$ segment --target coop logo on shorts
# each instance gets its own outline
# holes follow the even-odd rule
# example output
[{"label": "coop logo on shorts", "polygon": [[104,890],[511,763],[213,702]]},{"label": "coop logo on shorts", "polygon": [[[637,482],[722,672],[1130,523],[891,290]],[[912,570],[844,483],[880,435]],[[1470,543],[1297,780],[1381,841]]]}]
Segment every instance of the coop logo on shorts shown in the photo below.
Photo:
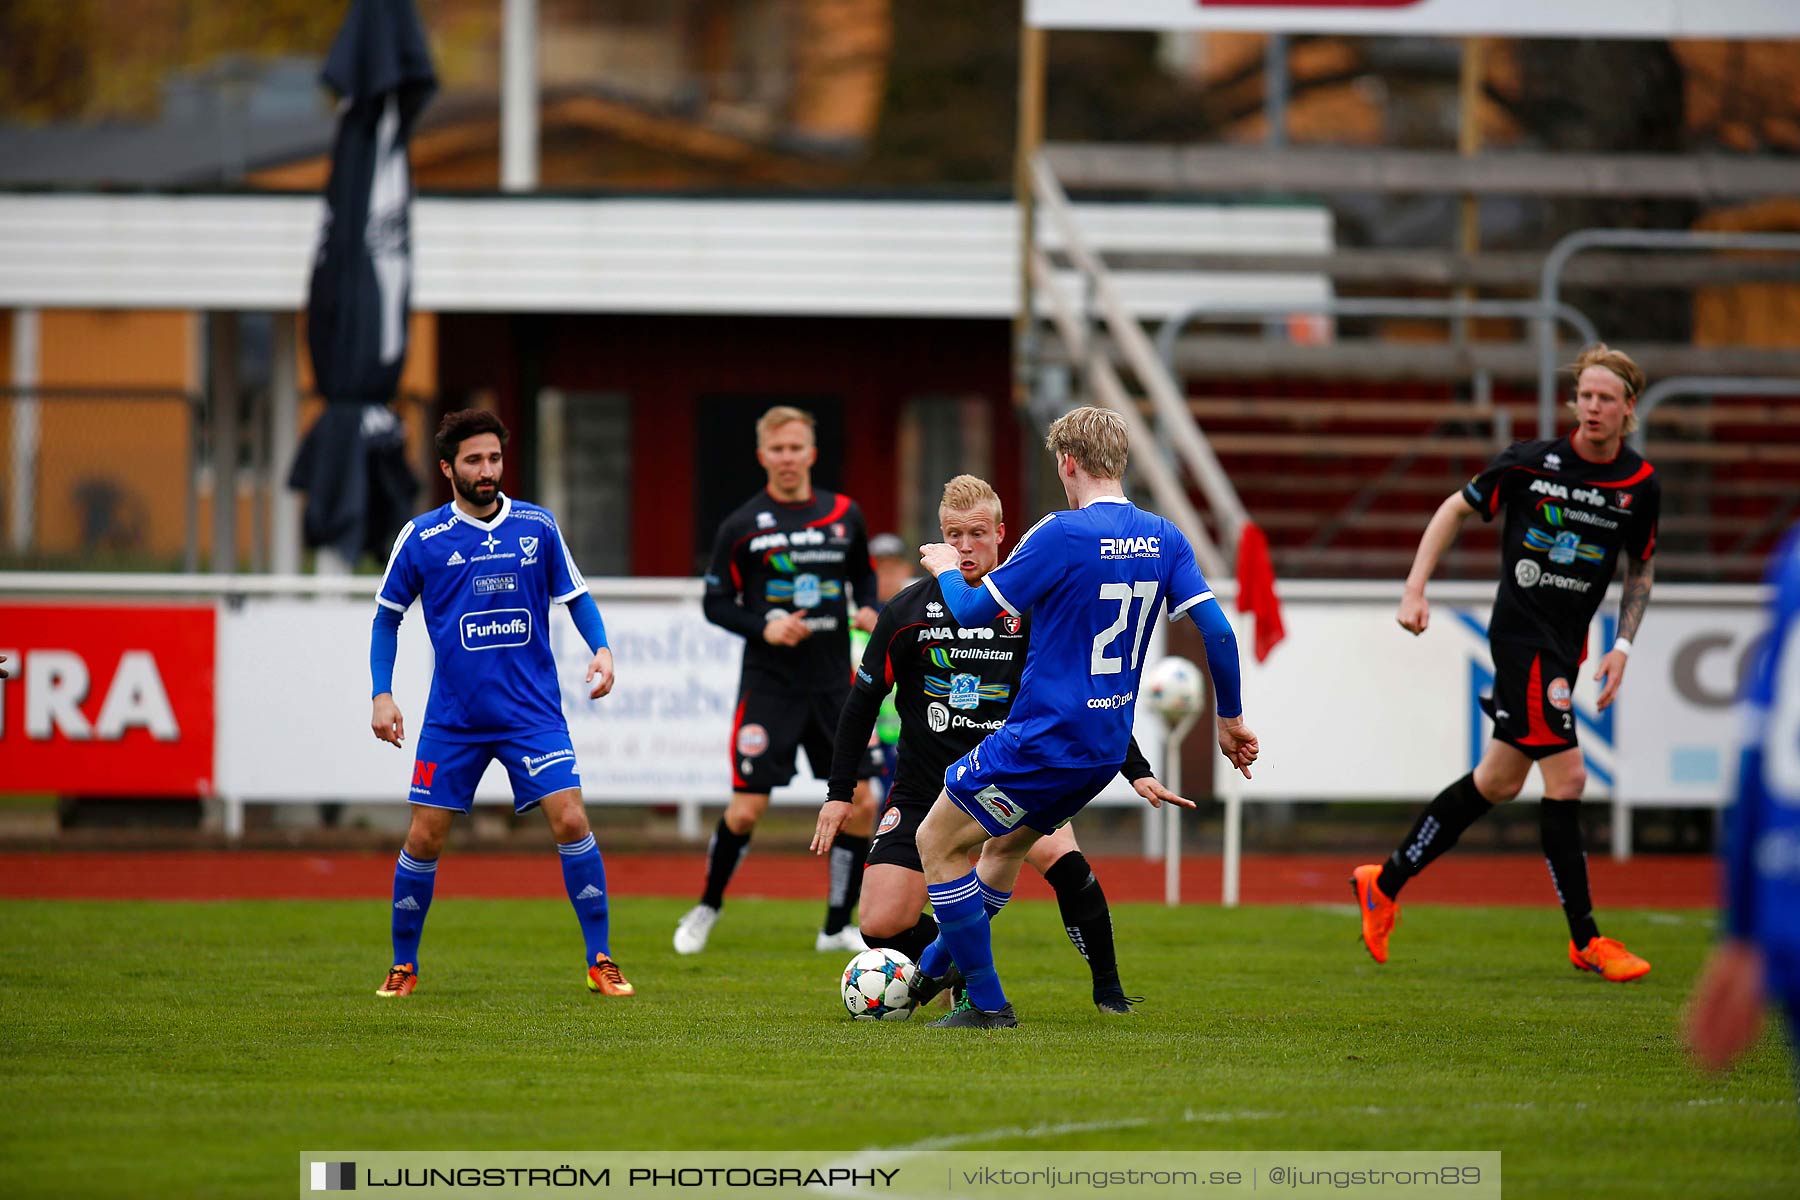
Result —
[{"label": "coop logo on shorts", "polygon": [[878,825],[876,835],[881,836],[892,832],[901,822],[902,814],[898,807],[890,806],[883,815]]},{"label": "coop logo on shorts", "polygon": [[736,746],[739,754],[748,758],[758,757],[767,751],[769,743],[768,732],[762,724],[750,723],[740,727],[737,735]]},{"label": "coop logo on shorts", "polygon": [[528,609],[516,608],[464,614],[458,620],[462,646],[465,650],[478,651],[523,646],[530,643],[532,636],[531,614]]},{"label": "coop logo on shorts", "polygon": [[1550,682],[1546,689],[1546,696],[1552,707],[1560,711],[1568,711],[1571,706],[1571,687],[1567,679],[1558,676]]},{"label": "coop logo on shorts", "polygon": [[949,729],[950,715],[948,708],[944,705],[935,701],[928,704],[926,713],[928,725],[933,732],[941,733]]},{"label": "coop logo on shorts", "polygon": [[1528,589],[1537,585],[1542,574],[1542,569],[1536,562],[1522,559],[1515,564],[1514,573],[1517,584],[1522,588]]},{"label": "coop logo on shorts", "polygon": [[1023,809],[996,786],[991,785],[976,793],[974,800],[1000,824],[1009,828],[1019,823],[1025,814]]}]

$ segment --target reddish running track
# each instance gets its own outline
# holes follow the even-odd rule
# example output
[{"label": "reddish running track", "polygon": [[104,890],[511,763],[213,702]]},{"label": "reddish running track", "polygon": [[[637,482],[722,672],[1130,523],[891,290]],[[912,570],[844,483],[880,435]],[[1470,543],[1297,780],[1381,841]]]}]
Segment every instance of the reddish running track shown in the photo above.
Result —
[{"label": "reddish running track", "polygon": [[[342,898],[377,899],[391,894],[393,854],[289,851],[70,852],[0,853],[0,897],[189,900]],[[1593,895],[1606,907],[1708,908],[1720,897],[1718,863],[1709,856],[1641,856],[1623,864],[1599,857],[1589,859]],[[1555,902],[1544,861],[1535,855],[1468,855],[1441,862],[1407,888],[1408,902],[1538,906]],[[439,897],[560,898],[565,894],[556,859],[547,848],[543,854],[467,852],[446,854],[437,885]],[[1241,891],[1244,902],[1264,904],[1349,903],[1348,874],[1364,857],[1326,855],[1249,855],[1243,862]],[[614,854],[605,858],[610,887],[617,896],[691,897],[702,887],[703,857],[699,851],[686,854]],[[825,861],[804,855],[770,854],[746,858],[732,883],[732,897],[823,898],[827,877]],[[1162,900],[1163,864],[1130,857],[1098,857],[1092,863],[1112,902]],[[1220,894],[1221,859],[1195,855],[1184,861],[1182,897],[1190,902],[1216,903]],[[1041,879],[1028,870],[1019,885],[1021,899],[1051,899]]]}]

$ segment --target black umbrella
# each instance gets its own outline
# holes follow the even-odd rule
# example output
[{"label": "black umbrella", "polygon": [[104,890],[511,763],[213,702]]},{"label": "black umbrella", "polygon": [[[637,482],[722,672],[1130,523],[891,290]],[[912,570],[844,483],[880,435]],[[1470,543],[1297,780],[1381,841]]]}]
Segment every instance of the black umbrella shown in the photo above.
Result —
[{"label": "black umbrella", "polygon": [[352,563],[367,549],[381,557],[404,520],[419,485],[405,465],[403,429],[390,408],[404,366],[410,301],[411,252],[409,222],[411,187],[406,148],[415,120],[437,86],[428,49],[412,0],[355,0],[329,54],[321,77],[341,98],[323,221],[308,293],[308,344],[319,391],[328,401],[326,411],[308,432],[290,474],[290,486],[308,493],[303,530],[309,547],[330,547]]}]

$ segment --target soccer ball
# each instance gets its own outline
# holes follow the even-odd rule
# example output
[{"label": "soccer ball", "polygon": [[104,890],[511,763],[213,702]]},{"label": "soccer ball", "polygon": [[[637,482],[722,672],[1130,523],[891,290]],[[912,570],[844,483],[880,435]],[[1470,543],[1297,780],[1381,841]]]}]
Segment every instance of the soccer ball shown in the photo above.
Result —
[{"label": "soccer ball", "polygon": [[1146,672],[1143,694],[1151,707],[1167,724],[1172,725],[1200,710],[1204,697],[1200,674],[1194,663],[1182,657],[1164,657]]},{"label": "soccer ball", "polygon": [[909,987],[917,974],[917,966],[904,955],[890,948],[880,947],[862,952],[852,959],[842,974],[841,993],[846,1010],[855,1018],[865,1020],[907,1020],[914,1010]]}]

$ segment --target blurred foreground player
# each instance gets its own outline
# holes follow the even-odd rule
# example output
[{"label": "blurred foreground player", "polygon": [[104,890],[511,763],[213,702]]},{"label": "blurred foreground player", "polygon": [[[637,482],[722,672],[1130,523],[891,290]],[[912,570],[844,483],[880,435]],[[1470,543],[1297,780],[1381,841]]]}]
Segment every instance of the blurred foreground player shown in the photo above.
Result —
[{"label": "blurred foreground player", "polygon": [[615,670],[600,614],[550,512],[509,498],[499,490],[507,431],[492,413],[466,409],[446,415],[435,438],[442,469],[453,485],[453,501],[408,523],[398,537],[381,583],[371,642],[374,735],[397,747],[403,746],[405,724],[391,691],[398,632],[405,610],[418,598],[437,660],[410,788],[412,822],[395,872],[392,914],[393,965],[377,996],[411,995],[419,978],[418,948],[432,896],[439,855],[454,814],[469,812],[478,782],[490,761],[498,759],[508,771],[517,813],[541,806],[557,843],[566,889],[586,943],[587,987],[610,997],[635,993],[610,956],[608,903],[603,863],[583,808],[576,757],[562,710],[548,627],[550,603],[564,604],[594,655],[584,676],[594,700],[611,692]]},{"label": "blurred foreground player", "polygon": [[[861,898],[861,932],[868,945],[892,947],[915,961],[937,936],[936,919],[922,912],[928,891],[914,835],[942,786],[946,768],[1006,722],[1026,660],[1030,634],[1029,620],[1003,613],[983,628],[961,628],[946,613],[940,584],[935,579],[916,582],[885,604],[839,724],[827,801],[821,808],[812,850],[824,854],[849,813],[856,768],[879,706],[899,697],[899,768],[871,843]],[[1126,1014],[1133,1010],[1119,980],[1110,909],[1099,882],[1077,844],[1070,823],[1033,845],[1025,859],[1054,889],[1068,937],[1090,967],[1094,1001],[1103,1013]],[[943,541],[958,551],[962,580],[975,587],[997,563],[1005,535],[1000,499],[987,482],[965,474],[946,484],[938,512]],[[1146,798],[1174,799],[1158,782],[1132,739],[1121,774]],[[1008,897],[987,897],[990,919]]]},{"label": "blurred foreground player", "polygon": [[1687,1024],[1687,1042],[1701,1063],[1712,1070],[1724,1069],[1758,1038],[1765,1004],[1771,1000],[1784,1008],[1790,1030],[1790,1048],[1800,1055],[1800,527],[1795,527],[1770,566],[1772,629],[1763,643],[1747,692],[1748,732],[1740,766],[1736,804],[1728,815],[1726,939],[1712,954],[1697,985]]},{"label": "blurred foreground player", "polygon": [[[1208,666],[1216,688],[1220,750],[1245,774],[1258,753],[1258,741],[1242,720],[1235,633],[1194,562],[1192,547],[1175,525],[1128,502],[1121,489],[1129,445],[1123,418],[1103,408],[1075,408],[1053,423],[1046,441],[1072,511],[1052,512],[1026,533],[1009,558],[972,589],[962,576],[960,552],[944,543],[923,546],[920,559],[943,591],[945,607],[958,625],[978,629],[1004,614],[1032,618],[1031,644],[1018,694],[1005,724],[947,769],[941,794],[918,830],[917,841],[940,933],[921,956],[915,994],[922,1001],[947,984],[953,964],[966,981],[969,1006],[933,1023],[939,1027],[999,1028],[1018,1024],[994,967],[987,906],[1005,902],[1030,847],[1078,813],[1109,781],[1125,759],[1151,622],[1167,605],[1171,620],[1191,613],[1206,639]],[[969,871],[968,854],[981,847],[978,869]],[[1169,802],[1192,808],[1192,802],[1168,795]],[[1164,794],[1147,797],[1155,808]]]},{"label": "blurred foreground player", "polygon": [[1660,492],[1653,466],[1622,441],[1636,426],[1635,407],[1645,376],[1627,354],[1596,343],[1574,362],[1576,430],[1562,438],[1514,443],[1439,507],[1421,539],[1396,620],[1416,636],[1429,625],[1426,581],[1471,514],[1490,521],[1504,507],[1503,572],[1488,629],[1495,673],[1493,695],[1483,700],[1495,728],[1479,765],[1435,797],[1385,863],[1360,866],[1352,874],[1364,944],[1376,963],[1386,963],[1400,888],[1453,845],[1473,822],[1518,794],[1535,763],[1545,788],[1539,811],[1542,848],[1570,930],[1569,962],[1617,983],[1642,977],[1651,966],[1616,940],[1601,936],[1593,915],[1578,813],[1587,775],[1573,716],[1573,686],[1586,652],[1588,629],[1623,551],[1626,564],[1617,640],[1598,665],[1599,710],[1609,708],[1617,694],[1651,592]]},{"label": "blurred foreground player", "polygon": [[[874,629],[876,588],[861,511],[849,496],[813,489],[810,472],[817,459],[813,416],[797,408],[778,405],[757,421],[757,458],[767,474],[767,486],[729,515],[720,527],[705,585],[704,610],[707,620],[746,639],[730,745],[733,794],[708,846],[706,880],[699,902],[681,918],[673,935],[674,950],[683,955],[701,953],[717,920],[727,886],[775,789],[795,776],[797,750],[804,747],[815,777],[827,774],[838,719],[850,688],[850,592],[855,594],[854,624],[865,631]],[[826,919],[813,944],[818,951],[867,949],[851,922],[874,816],[872,798],[864,787],[845,836],[831,852]]]}]

